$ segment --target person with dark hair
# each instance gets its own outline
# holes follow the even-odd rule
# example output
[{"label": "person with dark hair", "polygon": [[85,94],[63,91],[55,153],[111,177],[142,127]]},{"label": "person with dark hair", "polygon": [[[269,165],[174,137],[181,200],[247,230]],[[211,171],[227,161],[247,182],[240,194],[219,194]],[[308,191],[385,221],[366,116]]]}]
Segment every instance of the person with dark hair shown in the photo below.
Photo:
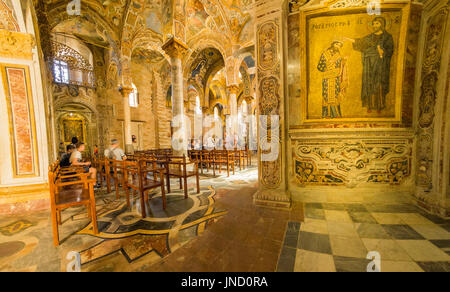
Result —
[{"label": "person with dark hair", "polygon": [[66,153],[63,154],[60,161],[60,166],[63,167],[68,167],[71,165],[70,160],[72,152],[75,150],[75,146],[72,145],[72,144],[68,144],[66,148]]},{"label": "person with dark hair", "polygon": [[[84,172],[86,173],[90,173],[91,180],[92,179],[96,180],[96,178],[97,172],[95,168],[89,167],[91,166],[91,162],[84,162],[83,163],[81,151],[82,153],[85,149],[85,144],[82,142],[78,142],[76,148],[76,150],[72,152],[70,159],[70,161],[71,165],[76,166],[81,166],[84,168]],[[99,188],[101,186],[97,184],[93,187]]]},{"label": "person with dark hair", "polygon": [[375,110],[379,113],[386,108],[386,96],[390,91],[390,65],[392,56],[394,52],[394,41],[392,35],[386,31],[386,22],[385,18],[379,16],[372,20],[373,33],[362,38],[356,39],[345,38],[352,42],[354,50],[360,51],[362,55],[363,70],[362,75],[362,86],[361,97],[363,107],[367,107],[369,113]]},{"label": "person with dark hair", "polygon": [[61,157],[66,153],[65,150],[64,143],[62,142],[61,141],[58,148],[59,156],[60,157]]},{"label": "person with dark hair", "polygon": [[72,141],[72,143],[76,148],[77,143],[79,142],[77,137],[73,137],[71,141]]}]

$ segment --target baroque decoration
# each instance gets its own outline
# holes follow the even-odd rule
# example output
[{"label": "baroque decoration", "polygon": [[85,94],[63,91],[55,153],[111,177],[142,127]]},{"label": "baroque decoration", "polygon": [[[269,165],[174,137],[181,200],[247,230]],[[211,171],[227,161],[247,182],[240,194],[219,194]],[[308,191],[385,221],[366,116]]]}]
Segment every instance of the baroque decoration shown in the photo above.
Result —
[{"label": "baroque decoration", "polygon": [[34,37],[30,34],[26,34],[4,30],[0,30],[0,56],[8,58],[23,59],[32,59],[32,50],[35,45]]},{"label": "baroque decoration", "polygon": [[[417,177],[416,184],[425,192],[429,192],[433,189],[432,180],[433,173],[434,133],[435,110],[437,95],[437,90],[436,88],[441,65],[442,52],[444,48],[444,41],[445,31],[449,9],[448,5],[441,9],[433,16],[428,19],[424,53],[425,53],[422,65],[422,70],[421,93],[419,101],[419,117],[417,149],[417,164],[416,171]],[[424,195],[419,194],[419,200]]]},{"label": "baroque decoration", "polygon": [[[275,76],[269,77],[263,77],[266,73],[278,72],[277,76],[279,79],[280,64],[278,60],[278,43],[279,27],[275,21],[269,21],[258,26],[257,34],[258,52],[258,66],[260,98],[259,105],[261,115],[280,115],[279,109],[281,104],[280,95],[280,88],[279,81]],[[281,184],[282,174],[280,153],[277,160],[273,161],[261,161],[261,167],[260,180],[263,185],[268,188],[276,188]],[[280,141],[280,137],[277,137],[275,133],[271,131],[271,123],[260,125],[260,133],[264,132],[268,135],[262,138],[266,141]],[[280,149],[282,150],[281,143],[278,143]],[[282,127],[280,122],[280,129]],[[264,152],[268,152],[261,149]]]},{"label": "baroque decoration", "polygon": [[294,146],[294,151],[293,155],[294,163],[294,172],[298,183],[302,185],[345,185],[353,187],[362,182],[377,183],[400,184],[411,174],[411,154],[412,150],[408,140],[400,141],[385,141],[365,140],[359,141],[349,140],[347,141],[337,141],[333,143],[320,141],[297,141]]},{"label": "baroque decoration", "polygon": [[12,9],[2,0],[0,0],[0,29],[4,29],[10,31],[20,32],[20,29],[16,20],[13,13]]}]

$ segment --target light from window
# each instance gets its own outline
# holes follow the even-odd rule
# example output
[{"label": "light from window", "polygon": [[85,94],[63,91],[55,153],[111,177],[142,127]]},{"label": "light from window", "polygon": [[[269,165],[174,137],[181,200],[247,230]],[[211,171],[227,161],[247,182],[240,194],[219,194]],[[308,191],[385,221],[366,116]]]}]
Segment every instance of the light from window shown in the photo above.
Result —
[{"label": "light from window", "polygon": [[130,93],[129,98],[129,103],[130,107],[138,107],[138,91],[135,85],[133,83],[132,85],[133,91]]},{"label": "light from window", "polygon": [[196,101],[195,114],[200,115],[202,115],[202,111],[201,107],[200,100],[199,96],[196,96]]},{"label": "light from window", "polygon": [[218,121],[219,119],[219,112],[217,107],[215,107],[214,110],[214,120]]},{"label": "light from window", "polygon": [[55,82],[60,83],[69,84],[69,73],[68,64],[65,62],[58,60],[54,60],[53,71],[54,69],[54,76]]}]

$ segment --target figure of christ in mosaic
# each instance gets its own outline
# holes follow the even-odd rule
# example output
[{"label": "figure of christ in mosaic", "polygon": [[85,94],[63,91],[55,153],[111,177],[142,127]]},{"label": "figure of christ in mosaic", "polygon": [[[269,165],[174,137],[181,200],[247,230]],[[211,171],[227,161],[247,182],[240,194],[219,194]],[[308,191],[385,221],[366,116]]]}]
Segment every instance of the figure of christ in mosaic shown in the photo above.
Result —
[{"label": "figure of christ in mosaic", "polygon": [[363,68],[362,77],[362,89],[361,93],[362,105],[368,109],[368,114],[375,110],[379,113],[386,108],[386,96],[390,90],[390,66],[391,60],[394,50],[394,44],[392,35],[386,31],[386,20],[382,17],[377,17],[372,20],[373,33],[362,38],[358,39],[353,39],[345,38],[353,43],[353,49],[361,52]]},{"label": "figure of christ in mosaic", "polygon": [[334,41],[329,48],[324,51],[321,56],[317,68],[322,74],[322,118],[342,118],[342,115],[340,103],[344,96],[348,84],[346,59],[341,56],[340,49],[343,45],[343,43],[338,41]]}]

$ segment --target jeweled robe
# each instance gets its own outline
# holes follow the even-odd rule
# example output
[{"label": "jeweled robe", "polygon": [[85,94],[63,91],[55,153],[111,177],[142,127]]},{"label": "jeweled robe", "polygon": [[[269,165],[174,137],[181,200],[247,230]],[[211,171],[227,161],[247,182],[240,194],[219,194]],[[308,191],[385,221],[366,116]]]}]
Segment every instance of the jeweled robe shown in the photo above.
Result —
[{"label": "jeweled robe", "polygon": [[328,117],[335,118],[342,117],[340,102],[344,88],[343,83],[345,64],[339,52],[332,49],[327,49],[321,56],[317,69],[322,73],[322,118],[326,118]]},{"label": "jeweled robe", "polygon": [[[362,105],[370,110],[375,110],[380,111],[386,108],[386,96],[390,90],[390,66],[391,60],[394,50],[394,42],[391,34],[383,30],[383,33],[379,35],[373,33],[363,38],[356,39],[353,45],[354,49],[362,53],[362,62],[363,66],[362,81],[362,89],[361,93]],[[378,45],[383,52],[381,56],[378,49]]]}]

